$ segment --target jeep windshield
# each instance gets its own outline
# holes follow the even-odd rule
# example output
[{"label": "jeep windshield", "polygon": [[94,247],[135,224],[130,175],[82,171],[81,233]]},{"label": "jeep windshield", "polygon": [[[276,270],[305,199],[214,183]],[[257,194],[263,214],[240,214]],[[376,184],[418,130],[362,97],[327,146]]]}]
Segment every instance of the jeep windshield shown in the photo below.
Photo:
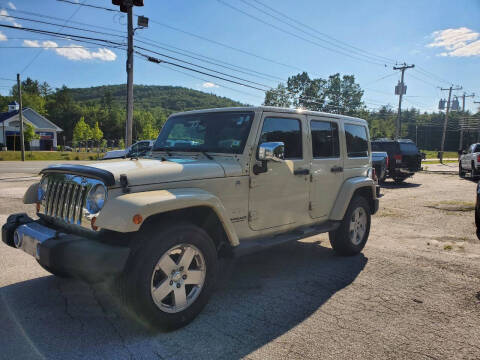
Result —
[{"label": "jeep windshield", "polygon": [[224,153],[239,154],[243,152],[250,129],[254,114],[253,112],[209,112],[205,113],[182,115],[170,117],[162,129],[153,147],[153,151],[176,151],[214,153]]}]

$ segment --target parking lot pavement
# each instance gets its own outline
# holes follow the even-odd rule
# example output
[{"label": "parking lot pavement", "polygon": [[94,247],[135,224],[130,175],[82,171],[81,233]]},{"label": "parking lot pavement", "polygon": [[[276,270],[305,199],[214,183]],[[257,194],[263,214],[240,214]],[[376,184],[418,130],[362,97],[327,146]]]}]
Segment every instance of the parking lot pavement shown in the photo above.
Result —
[{"label": "parking lot pavement", "polygon": [[[125,311],[109,290],[109,283],[90,286],[75,280],[55,278],[41,269],[32,257],[0,243],[0,358],[9,359],[233,359],[241,358],[256,359],[320,359],[478,359],[480,354],[480,241],[476,238],[472,208],[475,197],[475,183],[450,175],[420,173],[400,186],[386,182],[378,214],[373,217],[369,241],[362,255],[342,258],[332,253],[326,234],[281,246],[239,259],[234,265],[225,268],[221,284],[202,314],[187,327],[170,333],[154,332],[136,321],[135,315]],[[26,209],[32,215],[32,207],[20,204],[22,191],[31,181],[20,180],[16,182],[0,181],[0,217]]]}]

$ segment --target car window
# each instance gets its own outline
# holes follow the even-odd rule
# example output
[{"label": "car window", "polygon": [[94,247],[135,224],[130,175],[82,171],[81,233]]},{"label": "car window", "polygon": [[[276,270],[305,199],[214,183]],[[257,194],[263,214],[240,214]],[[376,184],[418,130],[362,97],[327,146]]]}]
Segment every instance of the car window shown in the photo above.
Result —
[{"label": "car window", "polygon": [[332,122],[312,120],[310,123],[311,127],[312,141],[312,153],[314,158],[334,158],[339,157],[340,151],[339,151],[338,128],[338,124]]},{"label": "car window", "polygon": [[368,142],[367,131],[365,127],[361,125],[345,124],[345,131],[347,150],[348,157],[352,158],[359,157],[368,157]]},{"label": "car window", "polygon": [[170,118],[163,127],[153,147],[153,151],[160,150],[199,151],[239,154],[243,152],[250,130],[251,125],[254,113],[250,112],[209,112],[203,113],[175,116]]},{"label": "car window", "polygon": [[476,152],[480,152],[480,145],[475,145],[473,152],[478,153]]},{"label": "car window", "polygon": [[259,144],[266,142],[283,142],[285,146],[285,159],[303,158],[302,145],[302,137],[300,119],[267,117],[264,121]]},{"label": "car window", "polygon": [[400,143],[400,149],[403,154],[416,154],[419,152],[418,149],[414,143]]}]

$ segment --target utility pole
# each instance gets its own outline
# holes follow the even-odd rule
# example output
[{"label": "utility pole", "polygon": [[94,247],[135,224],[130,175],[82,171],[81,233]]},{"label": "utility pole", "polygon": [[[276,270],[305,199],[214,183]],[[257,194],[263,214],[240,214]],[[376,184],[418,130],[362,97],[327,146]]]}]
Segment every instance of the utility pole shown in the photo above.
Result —
[{"label": "utility pole", "polygon": [[444,164],[443,163],[443,156],[445,140],[446,136],[446,132],[449,114],[450,110],[451,102],[451,96],[452,90],[462,90],[462,87],[457,87],[453,89],[453,86],[449,86],[451,87],[446,89],[442,88],[440,89],[443,91],[449,91],[446,113],[444,123],[443,129],[441,146],[440,155],[440,163]]},{"label": "utility pole", "polygon": [[21,160],[25,162],[25,151],[24,136],[23,117],[22,98],[21,87],[20,74],[17,73],[17,83],[19,103],[19,111],[20,131],[21,152]]},{"label": "utility pole", "polygon": [[[477,143],[480,142],[480,128],[479,128],[477,136]],[[480,104],[480,101],[475,101],[472,103],[476,104]]]},{"label": "utility pole", "polygon": [[127,61],[126,69],[127,71],[127,113],[126,136],[126,147],[132,146],[133,120],[133,13],[133,7],[129,5],[127,14],[128,22],[128,38]]},{"label": "utility pole", "polygon": [[406,63],[405,63],[401,66],[395,66],[394,65],[393,70],[400,70],[401,72],[401,81],[399,85],[398,92],[396,88],[396,94],[399,95],[398,115],[397,116],[396,126],[395,139],[397,139],[401,137],[401,110],[402,98],[405,93],[406,95],[406,87],[404,84],[404,73],[406,69],[410,68],[414,68],[414,64],[410,65],[406,65]]},{"label": "utility pole", "polygon": [[112,4],[120,7],[121,12],[127,13],[128,38],[127,43],[127,60],[126,64],[127,80],[127,114],[125,135],[126,147],[131,146],[132,144],[133,118],[133,46],[133,37],[134,33],[133,24],[133,6],[143,6],[143,0],[112,0]]},{"label": "utility pole", "polygon": [[[462,96],[462,112],[465,112],[465,98],[468,97],[473,97],[476,95],[474,94],[468,95],[464,92]],[[463,150],[463,127],[461,123],[460,130],[460,135],[459,146],[459,150]]]}]

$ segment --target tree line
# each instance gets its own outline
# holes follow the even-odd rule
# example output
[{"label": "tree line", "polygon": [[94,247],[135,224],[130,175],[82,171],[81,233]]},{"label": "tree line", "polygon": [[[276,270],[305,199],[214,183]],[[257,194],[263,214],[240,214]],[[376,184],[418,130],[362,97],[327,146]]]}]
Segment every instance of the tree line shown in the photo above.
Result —
[{"label": "tree line", "polygon": [[[116,140],[118,145],[123,145],[124,130],[126,114],[125,105],[126,85],[112,85],[87,88],[69,88],[65,86],[53,90],[48,83],[28,78],[22,82],[22,99],[24,107],[30,107],[50,120],[63,129],[67,143],[93,140],[98,144],[105,140]],[[290,77],[283,83],[265,93],[264,105],[297,108],[356,116],[367,120],[372,138],[394,138],[397,108],[386,105],[376,110],[368,110],[363,101],[364,92],[356,81],[354,75],[333,74],[326,79],[310,77],[308,73],[303,72]],[[146,139],[154,139],[170,114],[181,111],[217,107],[232,107],[245,105],[227,98],[181,87],[134,85],[135,103],[133,136],[135,140]],[[423,113],[412,107],[402,111],[402,122],[401,137],[414,140],[420,148],[427,150],[439,150],[442,134],[442,126],[445,114],[441,112]],[[459,129],[462,118],[472,116],[469,112],[451,112],[445,146],[446,150],[457,150],[459,146]],[[6,111],[8,103],[17,99],[17,87],[13,86],[8,96],[0,96],[0,111]],[[464,131],[464,147],[471,143],[480,140],[480,133],[476,130]],[[33,129],[27,129],[30,135],[35,136]]]}]

